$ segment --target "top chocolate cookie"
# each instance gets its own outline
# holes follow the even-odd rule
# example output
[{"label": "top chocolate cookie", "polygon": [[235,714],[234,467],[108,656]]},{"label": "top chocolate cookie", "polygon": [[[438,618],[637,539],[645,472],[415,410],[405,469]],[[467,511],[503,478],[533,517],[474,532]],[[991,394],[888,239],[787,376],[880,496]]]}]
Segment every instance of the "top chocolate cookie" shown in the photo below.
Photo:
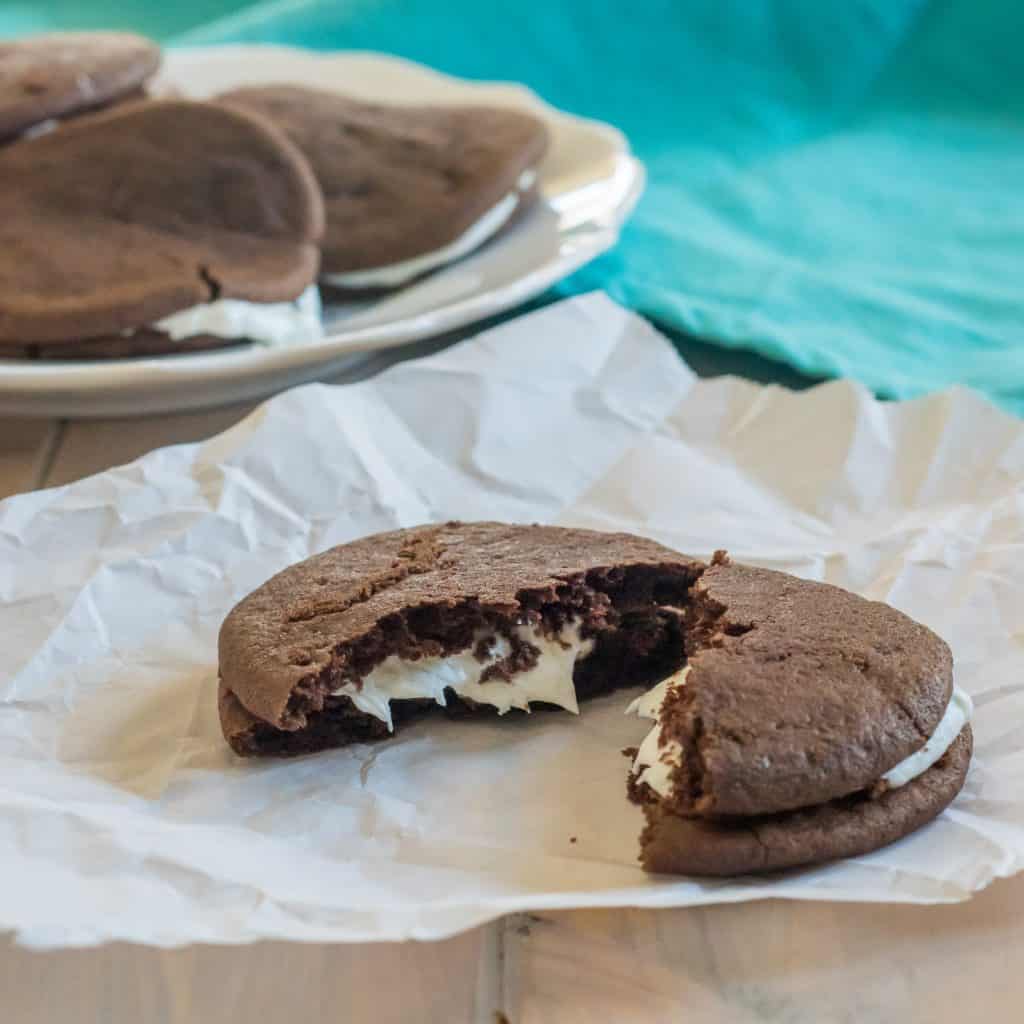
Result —
[{"label": "top chocolate cookie", "polygon": [[277,85],[238,89],[219,96],[217,102],[258,113],[278,125],[307,157],[324,193],[327,217],[322,270],[327,276],[392,266],[444,248],[467,232],[507,197],[531,191],[532,184],[519,188],[524,174],[536,168],[547,149],[547,132],[540,120],[519,111],[482,107],[404,107],[363,103],[332,92]]},{"label": "top chocolate cookie", "polygon": [[727,562],[710,566],[696,583],[690,600],[701,616],[692,633],[689,681],[677,696],[673,733],[691,754],[675,801],[678,812],[708,816],[765,814],[820,803],[873,785],[883,774],[923,745],[941,718],[952,693],[952,656],[946,644],[934,633],[884,603],[873,602],[836,587],[762,569]]},{"label": "top chocolate cookie", "polygon": [[113,32],[50,33],[19,41],[0,42],[0,139],[15,136],[48,119],[65,117],[106,105],[135,92],[155,73],[160,63],[160,51],[156,44],[138,35]]}]

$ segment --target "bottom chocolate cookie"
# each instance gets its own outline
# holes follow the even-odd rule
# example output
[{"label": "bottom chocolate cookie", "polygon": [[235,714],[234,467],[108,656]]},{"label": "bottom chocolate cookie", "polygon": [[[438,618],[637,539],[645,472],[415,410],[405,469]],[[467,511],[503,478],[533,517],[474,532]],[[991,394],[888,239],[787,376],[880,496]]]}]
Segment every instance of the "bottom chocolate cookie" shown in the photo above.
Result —
[{"label": "bottom chocolate cookie", "polygon": [[225,338],[207,334],[175,339],[161,331],[142,329],[128,334],[43,345],[31,345],[8,349],[0,348],[0,358],[11,358],[53,361],[81,361],[135,358],[192,353],[238,347],[252,343],[242,339]]},{"label": "bottom chocolate cookie", "polygon": [[946,754],[926,772],[904,786],[889,790],[876,797],[863,793],[807,809],[756,818],[716,821],[678,817],[654,803],[643,806],[648,823],[641,837],[641,862],[647,871],[712,877],[768,872],[866,854],[907,835],[932,820],[950,804],[965,783],[973,742],[971,727],[966,725]]}]

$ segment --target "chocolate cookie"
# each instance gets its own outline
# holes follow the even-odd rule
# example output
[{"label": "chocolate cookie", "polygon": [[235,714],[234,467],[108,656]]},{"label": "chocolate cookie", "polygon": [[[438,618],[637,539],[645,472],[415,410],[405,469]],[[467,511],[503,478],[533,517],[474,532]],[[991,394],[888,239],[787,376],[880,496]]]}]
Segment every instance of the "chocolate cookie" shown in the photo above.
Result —
[{"label": "chocolate cookie", "polygon": [[139,91],[160,65],[160,51],[157,45],[138,35],[114,32],[78,32],[48,34],[15,41],[0,42],[0,140],[18,135],[47,120],[63,118],[108,105]]},{"label": "chocolate cookie", "polygon": [[307,156],[324,193],[328,224],[323,244],[323,280],[335,287],[356,290],[395,287],[467,254],[500,231],[536,192],[537,168],[547,148],[547,130],[537,118],[512,110],[481,107],[397,107],[358,102],[338,94],[282,85],[239,89],[218,97],[220,103],[256,112],[277,124]]},{"label": "chocolate cookie", "polygon": [[452,523],[381,535],[336,548],[283,571],[239,604],[226,619],[220,637],[220,712],[225,736],[238,754],[292,754],[381,737],[439,704],[451,711],[527,709],[535,701],[577,711],[577,701],[624,686],[657,683],[633,708],[656,723],[636,755],[628,789],[647,817],[641,856],[648,870],[724,873],[766,870],[871,850],[913,830],[941,811],[961,787],[970,755],[969,698],[953,689],[951,655],[941,639],[895,610],[826,585],[732,563],[719,553],[709,566],[638,537],[550,527]]},{"label": "chocolate cookie", "polygon": [[719,875],[768,871],[868,852],[911,832],[941,812],[962,787],[971,753],[970,699],[952,686],[952,660],[946,645],[930,631],[885,605],[864,600],[835,587],[795,579],[779,573],[732,564],[723,558],[708,568],[692,590],[692,608],[700,609],[690,628],[688,666],[633,703],[633,709],[657,722],[636,754],[628,793],[644,810],[648,825],[641,838],[642,860],[647,870]]},{"label": "chocolate cookie", "polygon": [[[377,736],[436,702],[463,707],[523,707],[534,699],[575,709],[575,701],[634,681],[657,680],[677,667],[684,658],[679,617],[661,609],[660,603],[681,604],[702,566],[653,542],[622,534],[486,523],[451,524],[392,532],[335,548],[280,573],[243,601],[228,615],[220,634],[221,715],[226,737],[240,754],[297,753]],[[458,656],[461,662],[433,679],[425,676],[441,660]],[[394,679],[410,667],[417,669],[415,680]]]},{"label": "chocolate cookie", "polygon": [[696,624],[687,682],[668,697],[661,713],[675,739],[696,756],[678,769],[673,810],[708,817],[765,814],[820,803],[873,785],[885,772],[922,745],[940,721],[952,693],[952,659],[948,647],[930,631],[885,604],[870,602],[834,586],[795,579],[785,574],[726,562],[708,567],[692,595],[705,618]]},{"label": "chocolate cookie", "polygon": [[324,209],[314,177],[300,153],[270,125],[253,116],[214,105],[181,101],[148,101],[77,119],[61,130],[0,149],[0,354],[91,339],[130,338],[135,331],[149,345],[153,331],[179,339],[212,333],[222,338],[250,337],[261,317],[281,319],[298,303],[296,316],[320,323],[314,287]]},{"label": "chocolate cookie", "polygon": [[50,361],[82,361],[115,360],[210,351],[247,345],[244,339],[221,338],[213,335],[194,335],[177,340],[164,332],[150,329],[140,329],[122,334],[73,342],[23,346],[17,350],[0,347],[0,358],[13,358]]}]

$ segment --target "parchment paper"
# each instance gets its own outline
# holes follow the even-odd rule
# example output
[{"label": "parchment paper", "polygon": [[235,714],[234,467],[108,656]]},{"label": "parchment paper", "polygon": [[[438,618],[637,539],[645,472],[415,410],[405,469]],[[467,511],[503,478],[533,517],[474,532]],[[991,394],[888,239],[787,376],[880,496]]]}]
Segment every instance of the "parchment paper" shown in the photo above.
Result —
[{"label": "parchment paper", "polygon": [[[1024,864],[1024,425],[965,390],[887,406],[850,383],[834,382],[802,394],[726,379],[698,382],[654,328],[595,293],[511,322],[431,358],[399,365],[374,380],[346,387],[306,386],[270,401],[237,427],[205,443],[159,450],[128,466],[58,489],[15,497],[0,505],[0,922],[26,944],[50,948],[124,939],[158,946],[255,940],[356,941],[442,937],[506,912],[590,906],[671,906],[766,897],[921,902],[957,900]],[[646,725],[623,714],[633,690],[585,705],[582,716],[541,712],[482,722],[423,721],[386,742],[289,761],[236,760],[221,739],[215,708],[217,629],[231,605],[270,574],[307,555],[372,531],[454,517],[538,521],[641,532],[697,556],[725,546],[736,558],[834,582],[893,604],[938,630],[955,649],[958,682],[976,699],[976,757],[963,794],[937,822],[884,851],[838,864],[765,879],[712,882],[646,877],[635,862],[642,815],[625,799],[626,746],[641,739]]]}]

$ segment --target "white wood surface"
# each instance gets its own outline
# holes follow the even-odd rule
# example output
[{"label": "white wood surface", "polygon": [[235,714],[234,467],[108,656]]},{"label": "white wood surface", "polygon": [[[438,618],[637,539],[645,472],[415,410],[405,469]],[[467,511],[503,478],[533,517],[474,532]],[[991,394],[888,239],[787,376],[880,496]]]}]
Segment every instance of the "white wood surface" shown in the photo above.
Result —
[{"label": "white wood surface", "polygon": [[532,917],[506,935],[504,992],[509,1020],[521,1024],[586,1024],[598,1020],[618,1022],[685,1022],[689,1024],[820,1024],[1016,1022],[1024,1018],[1024,877],[1000,881],[962,905],[910,906],[769,901],[673,911],[590,911]]},{"label": "white wood surface", "polygon": [[149,419],[80,420],[63,424],[60,442],[53,454],[46,482],[50,486],[64,484],[118,465],[130,462],[154,448],[203,440],[225,430],[240,420],[254,407],[254,403],[201,412],[159,416]]},{"label": "white wood surface", "polygon": [[203,946],[167,951],[119,944],[98,949],[35,954],[8,944],[0,947],[0,1019],[6,1024],[278,1024],[346,1024],[365,1021],[374,1024],[408,1024],[412,1022],[485,1022],[493,1024],[499,996],[495,928],[477,930],[441,943],[351,946],[268,943],[239,948]]},{"label": "white wood surface", "polygon": [[[443,943],[344,947],[268,944],[239,948],[198,947],[168,952],[119,945],[91,951],[37,954],[0,942],[0,1023],[8,1024],[235,1024],[242,1021],[361,1022],[564,1024],[685,1021],[689,1024],[921,1022],[932,1024],[1024,1021],[1024,881],[1024,877],[997,883],[967,904],[939,907],[895,907],[774,901],[676,911],[594,911],[512,917]],[[160,445],[197,440],[232,424],[248,410],[237,408],[179,416],[73,423],[0,420],[0,495],[66,482],[127,460]]]},{"label": "white wood surface", "polygon": [[0,418],[0,500],[14,493],[43,486],[50,459],[58,441],[60,428],[56,422],[28,420],[13,420]]}]

